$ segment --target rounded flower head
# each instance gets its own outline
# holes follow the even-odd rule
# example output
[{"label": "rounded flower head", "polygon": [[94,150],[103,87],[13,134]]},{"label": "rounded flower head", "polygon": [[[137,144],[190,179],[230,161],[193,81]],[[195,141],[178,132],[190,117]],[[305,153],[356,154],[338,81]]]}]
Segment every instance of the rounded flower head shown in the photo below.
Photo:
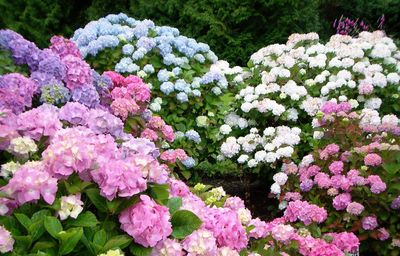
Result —
[{"label": "rounded flower head", "polygon": [[15,199],[17,203],[21,205],[25,203],[38,200],[42,197],[47,204],[52,204],[55,199],[55,195],[57,191],[57,179],[53,178],[49,173],[44,170],[44,165],[40,162],[28,162],[17,170],[14,175],[6,186],[2,187],[2,191],[3,191]]},{"label": "rounded flower head", "polygon": [[1,99],[0,104],[0,108],[6,108],[11,109],[13,113],[18,114],[24,111],[25,107],[31,107],[32,103],[32,99],[37,89],[37,85],[30,79],[23,76],[17,73],[5,74],[7,75],[0,76],[0,97]]},{"label": "rounded flower head", "polygon": [[91,173],[93,179],[99,186],[101,195],[105,197],[110,201],[114,199],[117,195],[120,197],[130,197],[143,191],[146,190],[147,186],[146,181],[143,177],[142,172],[139,168],[132,164],[132,160],[126,159],[122,160],[112,160],[106,161],[99,166],[101,167],[97,170],[93,170]]},{"label": "rounded flower head", "polygon": [[200,256],[217,255],[217,248],[216,241],[212,233],[209,231],[202,229],[200,229],[193,232],[193,233],[186,237],[182,243],[184,249],[188,252],[188,256]]},{"label": "rounded flower head", "polygon": [[159,242],[156,246],[152,251],[151,256],[168,256],[172,255],[177,256],[184,256],[181,244],[178,241],[170,239],[166,239],[166,240]]},{"label": "rounded flower head", "polygon": [[59,211],[58,210],[58,214],[61,220],[66,220],[69,216],[75,219],[76,219],[83,209],[83,207],[82,207],[84,203],[80,200],[80,194],[76,194],[78,195],[62,196],[61,199],[61,207]]},{"label": "rounded flower head", "polygon": [[119,219],[122,229],[134,238],[135,242],[146,247],[154,247],[157,243],[166,239],[172,232],[172,226],[170,222],[170,215],[167,207],[156,204],[151,198],[146,195],[140,195],[140,202],[126,209],[120,214]]},{"label": "rounded flower head", "polygon": [[204,227],[208,230],[212,231],[217,242],[218,246],[226,246],[232,249],[237,249],[239,250],[245,248],[248,242],[245,229],[241,224],[241,222],[237,213],[229,209],[223,208],[208,208],[206,213],[204,217]]},{"label": "rounded flower head", "polygon": [[329,165],[329,170],[330,170],[332,174],[337,175],[341,174],[341,173],[343,170],[344,165],[342,161],[335,161]]},{"label": "rounded flower head", "polygon": [[364,206],[361,204],[356,202],[352,202],[348,204],[346,210],[349,213],[356,216],[360,215],[363,211],[364,210]]},{"label": "rounded flower head", "polygon": [[11,252],[13,250],[14,240],[12,237],[10,232],[2,226],[0,226],[0,252],[3,253]]},{"label": "rounded flower head", "polygon": [[365,230],[374,230],[378,225],[377,218],[374,216],[367,216],[362,219],[362,228]]},{"label": "rounded flower head", "polygon": [[365,165],[370,166],[378,166],[382,164],[382,159],[378,154],[374,153],[369,153],[371,154],[367,154],[364,158],[364,161]]},{"label": "rounded flower head", "polygon": [[360,244],[359,240],[355,234],[347,232],[344,232],[340,233],[331,233],[325,234],[332,237],[333,238],[332,243],[336,246],[341,250],[349,253],[353,253],[357,252]]},{"label": "rounded flower head", "polygon": [[346,209],[346,207],[350,204],[351,200],[351,195],[348,193],[344,193],[336,196],[333,200],[333,205],[336,210],[342,210]]}]

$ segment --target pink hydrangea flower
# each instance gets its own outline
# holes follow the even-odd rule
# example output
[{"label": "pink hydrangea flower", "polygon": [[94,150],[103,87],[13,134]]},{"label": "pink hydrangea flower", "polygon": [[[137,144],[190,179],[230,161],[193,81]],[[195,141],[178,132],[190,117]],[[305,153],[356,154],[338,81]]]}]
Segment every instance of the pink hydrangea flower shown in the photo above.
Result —
[{"label": "pink hydrangea flower", "polygon": [[132,160],[128,159],[124,159],[122,160],[110,160],[105,162],[101,164],[99,169],[91,171],[92,178],[99,186],[101,195],[105,197],[110,201],[114,199],[117,195],[120,197],[129,197],[139,193],[147,189],[147,185],[146,181],[143,177],[141,170],[139,168],[132,164]]},{"label": "pink hydrangea flower", "polygon": [[232,249],[240,250],[246,247],[248,242],[245,229],[242,225],[237,213],[229,209],[225,208],[206,208],[207,212],[203,217],[204,219],[204,227],[208,230],[212,231],[215,238],[219,246],[226,246]]},{"label": "pink hydrangea flower", "polygon": [[379,240],[383,241],[389,239],[390,235],[388,231],[384,228],[380,228],[376,231],[378,231],[377,235]]},{"label": "pink hydrangea flower", "polygon": [[314,178],[315,183],[317,184],[319,188],[329,188],[331,185],[331,180],[329,176],[325,173],[318,173]]},{"label": "pink hydrangea flower", "polygon": [[163,152],[160,157],[160,159],[169,163],[175,163],[178,158],[181,162],[182,161],[188,158],[184,150],[180,149],[175,149],[177,150],[168,150]]},{"label": "pink hydrangea flower", "polygon": [[10,232],[2,226],[0,226],[0,252],[3,253],[11,252],[13,250],[14,240],[12,237]]},{"label": "pink hydrangea flower", "polygon": [[332,162],[329,166],[329,169],[332,174],[336,175],[341,174],[341,171],[342,173],[344,167],[344,163],[341,161],[336,161]]},{"label": "pink hydrangea flower", "polygon": [[182,256],[184,255],[181,244],[177,241],[172,239],[165,239],[167,240],[160,241],[153,249],[151,254],[149,255],[154,256],[173,256],[171,255],[178,256]]},{"label": "pink hydrangea flower", "polygon": [[41,195],[46,203],[51,204],[54,202],[57,189],[57,179],[53,178],[49,173],[44,170],[44,165],[40,162],[28,162],[17,170],[6,186],[2,187],[2,191],[3,191],[15,199],[18,204],[21,205],[25,203],[34,201],[39,200]]},{"label": "pink hydrangea flower", "polygon": [[125,78],[120,74],[116,72],[112,71],[107,71],[102,74],[107,76],[112,80],[114,88],[115,87],[119,87],[124,85],[125,83]]},{"label": "pink hydrangea flower", "polygon": [[62,60],[62,61],[66,68],[66,85],[70,90],[74,90],[75,88],[79,88],[85,86],[83,85],[88,85],[92,84],[93,80],[93,79],[90,66],[83,60],[79,57],[78,57],[71,55],[66,55]]},{"label": "pink hydrangea flower", "polygon": [[274,239],[281,242],[288,243],[292,237],[295,233],[295,231],[293,227],[289,225],[279,224],[273,227],[271,231],[271,234]]},{"label": "pink hydrangea flower", "polygon": [[237,211],[238,209],[245,208],[245,206],[244,201],[240,198],[236,196],[231,197],[227,198],[224,204],[224,207],[228,208],[232,210]]},{"label": "pink hydrangea flower", "polygon": [[[51,143],[42,154],[44,163],[48,172],[58,178],[66,178],[74,172],[81,173],[88,170],[93,166],[96,155],[96,143],[97,137],[90,129],[80,126],[72,128],[62,129],[56,133]],[[101,157],[101,155],[97,157]]]},{"label": "pink hydrangea flower", "polygon": [[195,256],[216,255],[217,253],[217,249],[216,240],[211,232],[207,230],[203,229],[200,229],[195,231],[184,239],[182,243],[183,248],[188,252],[187,256]]},{"label": "pink hydrangea flower", "polygon": [[315,248],[314,246],[311,250],[310,254],[306,254],[309,256],[343,256],[345,255],[339,248],[332,244],[324,243],[319,243],[321,244],[317,244]]},{"label": "pink hydrangea flower", "polygon": [[63,58],[69,55],[79,58],[81,58],[81,55],[79,50],[76,44],[70,40],[65,38],[61,36],[53,36],[50,40],[51,43],[50,48],[52,51],[60,56],[60,58]]},{"label": "pink hydrangea flower", "polygon": [[346,208],[346,211],[351,214],[355,216],[356,216],[360,215],[363,211],[364,210],[364,206],[361,204],[356,202],[352,202],[348,204]]},{"label": "pink hydrangea flower", "polygon": [[43,105],[20,114],[17,120],[18,129],[24,136],[28,136],[37,141],[43,136],[47,136],[51,138],[57,131],[61,129],[62,125],[58,118],[58,111],[57,107],[47,104],[43,104]]},{"label": "pink hydrangea flower", "polygon": [[166,125],[162,127],[161,131],[166,141],[171,142],[173,142],[175,139],[175,134],[172,127],[168,125]]},{"label": "pink hydrangea flower", "polygon": [[380,176],[376,175],[371,175],[369,176],[368,176],[367,180],[370,185],[371,189],[371,192],[375,194],[379,194],[386,190],[386,184],[381,180]]},{"label": "pink hydrangea flower", "polygon": [[166,239],[172,232],[172,226],[170,222],[170,215],[167,207],[156,204],[151,198],[146,195],[140,195],[140,202],[124,210],[120,215],[119,220],[121,224],[121,229],[123,230],[133,237],[136,243],[146,247],[154,247],[157,243]]},{"label": "pink hydrangea flower", "polygon": [[134,115],[138,114],[138,112],[140,108],[136,103],[134,99],[116,98],[111,104],[111,108],[114,114],[117,116],[121,117],[122,120],[126,120],[129,114],[133,114]]},{"label": "pink hydrangea flower", "polygon": [[255,238],[257,239],[266,237],[269,233],[268,226],[266,222],[262,221],[258,218],[254,219],[253,219],[249,222],[248,226],[254,226],[254,227],[249,233],[249,237],[251,238]]},{"label": "pink hydrangea flower", "polygon": [[284,197],[285,200],[288,201],[295,201],[300,200],[302,199],[302,195],[300,193],[296,192],[287,192]]},{"label": "pink hydrangea flower", "polygon": [[365,165],[370,166],[378,166],[382,164],[382,159],[378,154],[374,153],[369,153],[371,154],[367,154],[364,158],[364,161]]},{"label": "pink hydrangea flower", "polygon": [[313,222],[321,223],[326,220],[327,216],[327,212],[325,209],[309,203],[305,201],[301,201],[297,200],[299,201],[295,201],[289,202],[289,203],[284,213],[284,217],[287,221],[294,222],[298,220],[302,221],[305,225],[309,225]]},{"label": "pink hydrangea flower", "polygon": [[353,253],[357,252],[360,244],[358,237],[353,233],[345,232],[341,232],[343,233],[331,233],[325,234],[332,237],[333,238],[332,243],[334,245],[340,249],[341,250],[349,253]]},{"label": "pink hydrangea flower", "polygon": [[373,85],[372,85],[368,83],[361,83],[358,88],[359,89],[359,93],[362,95],[368,95],[372,93],[373,91]]},{"label": "pink hydrangea flower", "polygon": [[320,153],[320,159],[323,160],[327,160],[329,157],[338,153],[340,148],[339,147],[337,144],[328,144]]},{"label": "pink hydrangea flower", "polygon": [[367,216],[362,219],[362,228],[365,230],[374,230],[378,225],[377,218],[374,216]]},{"label": "pink hydrangea flower", "polygon": [[351,195],[348,193],[344,193],[336,196],[333,200],[333,206],[337,211],[346,209],[346,207],[350,204],[351,200]]},{"label": "pink hydrangea flower", "polygon": [[159,137],[158,136],[157,132],[154,131],[154,130],[147,128],[145,128],[141,133],[140,137],[149,139],[151,141],[157,141]]},{"label": "pink hydrangea flower", "polygon": [[190,190],[188,186],[183,182],[182,181],[171,178],[170,178],[168,182],[170,186],[170,190],[169,191],[171,196],[173,197],[177,197],[177,196],[181,197],[185,197],[189,195],[190,194]]}]

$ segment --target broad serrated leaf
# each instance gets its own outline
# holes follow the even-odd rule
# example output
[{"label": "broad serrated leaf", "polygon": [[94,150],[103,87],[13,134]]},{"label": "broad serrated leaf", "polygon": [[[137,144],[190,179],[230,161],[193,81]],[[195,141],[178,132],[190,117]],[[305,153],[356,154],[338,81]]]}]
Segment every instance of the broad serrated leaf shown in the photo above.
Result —
[{"label": "broad serrated leaf", "polygon": [[200,227],[202,223],[200,219],[193,212],[186,210],[182,210],[175,212],[172,217],[171,221],[173,229],[172,236],[179,239],[182,239],[189,235]]}]

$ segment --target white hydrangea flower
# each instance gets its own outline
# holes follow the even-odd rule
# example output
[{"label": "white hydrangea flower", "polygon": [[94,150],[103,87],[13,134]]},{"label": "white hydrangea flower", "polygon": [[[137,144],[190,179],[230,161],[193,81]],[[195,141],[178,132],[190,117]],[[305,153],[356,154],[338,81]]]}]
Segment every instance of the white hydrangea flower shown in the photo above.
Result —
[{"label": "white hydrangea flower", "polygon": [[83,207],[82,207],[84,203],[80,200],[80,194],[76,194],[78,195],[62,196],[61,199],[61,206],[59,211],[58,212],[59,218],[60,216],[60,220],[64,220],[68,218],[69,217],[76,219],[83,209]]},{"label": "white hydrangea flower", "polygon": [[25,156],[29,154],[29,153],[33,153],[37,151],[38,150],[37,146],[34,141],[30,137],[24,136],[22,137],[17,137],[11,140],[8,149],[11,152],[18,155]]},{"label": "white hydrangea flower", "polygon": [[21,164],[17,162],[11,161],[1,165],[0,177],[1,176],[5,178],[10,178],[21,166]]},{"label": "white hydrangea flower", "polygon": [[242,224],[242,225],[246,225],[250,222],[252,218],[251,213],[247,208],[239,208],[237,212],[240,220]]},{"label": "white hydrangea flower", "polygon": [[279,195],[281,192],[281,188],[279,184],[278,183],[274,183],[272,184],[270,190],[271,188],[271,193],[276,194],[274,195]]},{"label": "white hydrangea flower", "polygon": [[274,174],[273,179],[276,183],[280,185],[280,186],[285,185],[288,179],[288,177],[286,173],[282,172],[277,172],[279,173]]},{"label": "white hydrangea flower", "polygon": [[232,131],[231,127],[229,125],[225,124],[221,126],[220,129],[221,134],[227,135],[228,134]]}]

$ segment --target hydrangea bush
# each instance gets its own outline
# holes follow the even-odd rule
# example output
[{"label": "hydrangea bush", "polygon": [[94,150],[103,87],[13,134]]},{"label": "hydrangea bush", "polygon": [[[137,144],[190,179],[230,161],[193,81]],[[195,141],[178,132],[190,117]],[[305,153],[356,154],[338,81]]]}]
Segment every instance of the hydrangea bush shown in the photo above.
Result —
[{"label": "hydrangea bush", "polygon": [[344,110],[350,107],[359,110],[364,109],[377,110],[381,114],[400,112],[399,98],[400,62],[400,53],[394,42],[381,31],[362,32],[355,38],[345,35],[333,35],[326,44],[321,43],[316,33],[290,35],[288,43],[270,45],[253,54],[249,62],[249,72],[241,73],[246,86],[236,95],[233,111],[225,117],[225,124],[220,127],[220,133],[226,137],[220,149],[220,159],[231,159],[249,169],[256,171],[263,170],[285,159],[292,158],[297,159],[309,151],[314,140],[321,138],[321,132],[311,130],[314,125],[312,121],[323,104],[328,101],[339,104]]},{"label": "hydrangea bush", "polygon": [[289,161],[283,164],[282,171],[274,175],[275,182],[270,190],[280,198],[282,208],[288,207],[286,211],[300,200],[305,200],[326,208],[328,214],[326,223],[320,225],[322,232],[355,232],[364,243],[366,252],[381,255],[394,255],[399,253],[399,226],[400,192],[399,181],[400,153],[399,138],[400,132],[399,119],[393,114],[386,115],[381,118],[376,110],[365,109],[360,112],[351,111],[351,109],[341,110],[337,104],[325,103],[322,108],[323,113],[319,117],[316,123],[316,130],[322,133],[322,138],[315,144],[311,153],[303,158],[299,165]]},{"label": "hydrangea bush", "polygon": [[161,118],[151,115],[147,108],[150,95],[148,88],[137,75],[125,77],[115,72],[106,72],[100,75],[92,71],[87,63],[82,60],[75,44],[61,37],[52,37],[50,48],[42,50],[12,31],[0,30],[1,47],[10,51],[17,65],[28,65],[30,78],[14,72],[0,77],[1,100],[0,111],[0,156],[2,160],[0,185],[0,252],[5,255],[75,255],[80,254],[109,256],[134,255],[200,255],[209,256],[283,254],[287,251],[294,255],[317,255],[314,248],[321,248],[322,255],[342,255],[348,250],[331,239],[294,229],[284,218],[269,223],[253,218],[241,199],[236,197],[228,197],[222,188],[209,189],[200,184],[191,191],[189,187],[171,175],[171,170],[178,161],[185,161],[188,157],[182,149],[168,150],[159,147],[163,141],[174,140],[173,131]]},{"label": "hydrangea bush", "polygon": [[[84,28],[76,30],[71,40],[77,44],[83,57],[98,71],[113,70],[122,74],[134,74],[142,78],[151,88],[153,99],[149,107],[153,112],[158,114],[177,131],[175,145],[183,148],[195,158],[184,162],[187,167],[203,162],[201,168],[208,169],[208,161],[216,158],[218,149],[217,142],[219,138],[218,129],[223,123],[223,118],[233,100],[233,94],[236,84],[241,82],[242,77],[238,74],[243,70],[239,67],[230,68],[228,63],[223,61],[217,61],[217,56],[212,52],[207,44],[200,43],[193,39],[180,35],[179,30],[175,28],[164,26],[157,26],[150,20],[136,20],[123,14],[109,15],[96,21],[89,22]],[[235,85],[228,89],[229,81],[235,81]]]}]

